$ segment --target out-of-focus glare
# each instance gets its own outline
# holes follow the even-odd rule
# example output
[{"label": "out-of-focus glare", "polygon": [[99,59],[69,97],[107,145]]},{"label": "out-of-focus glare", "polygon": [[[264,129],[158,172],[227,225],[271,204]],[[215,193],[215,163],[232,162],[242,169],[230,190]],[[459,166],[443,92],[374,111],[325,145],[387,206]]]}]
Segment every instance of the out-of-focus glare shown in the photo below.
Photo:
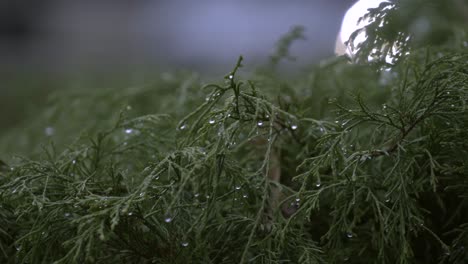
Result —
[{"label": "out-of-focus glare", "polygon": [[[362,28],[369,24],[368,19],[365,19],[358,23],[359,18],[363,17],[367,13],[369,8],[374,8],[378,7],[380,3],[384,2],[388,2],[388,0],[360,0],[354,4],[351,8],[349,8],[344,17],[341,25],[341,29],[338,37],[336,45],[335,52],[340,55],[345,54],[352,55],[352,51],[347,47],[345,46],[344,42],[348,41],[352,33],[358,29]],[[356,46],[367,38],[366,33],[362,32],[357,35],[354,41],[354,46]]]}]

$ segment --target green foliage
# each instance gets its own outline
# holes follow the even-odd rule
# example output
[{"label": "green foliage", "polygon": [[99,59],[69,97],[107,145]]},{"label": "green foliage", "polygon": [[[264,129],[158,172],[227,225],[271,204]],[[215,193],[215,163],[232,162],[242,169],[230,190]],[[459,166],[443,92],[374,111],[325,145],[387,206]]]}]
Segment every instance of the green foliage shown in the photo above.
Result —
[{"label": "green foliage", "polygon": [[[398,34],[378,34],[362,44],[357,56],[365,59],[351,63],[344,57],[330,59],[296,80],[282,80],[272,72],[258,72],[249,80],[243,80],[238,71],[242,64],[242,56],[221,83],[202,85],[196,75],[184,73],[159,79],[152,85],[125,89],[117,92],[110,90],[57,94],[51,98],[51,107],[34,117],[21,134],[13,129],[1,145],[10,151],[27,153],[21,157],[0,163],[0,262],[5,263],[466,263],[468,259],[468,181],[468,118],[466,105],[468,98],[468,55],[464,49],[465,34],[457,34],[457,42],[439,46],[416,44],[404,36],[412,36],[410,31],[398,27]],[[398,45],[393,63],[368,63],[369,54],[389,46]],[[369,16],[377,21],[387,15],[404,13],[397,2],[371,11]],[[44,140],[44,129],[52,143],[43,145],[40,151],[33,147]],[[288,51],[283,46],[272,58],[288,57]],[[269,175],[279,168],[281,176],[280,182],[273,180]],[[283,39],[296,39],[301,33],[297,30]],[[279,189],[281,194],[277,205],[273,199]],[[15,142],[28,142],[23,146],[8,144]]]}]

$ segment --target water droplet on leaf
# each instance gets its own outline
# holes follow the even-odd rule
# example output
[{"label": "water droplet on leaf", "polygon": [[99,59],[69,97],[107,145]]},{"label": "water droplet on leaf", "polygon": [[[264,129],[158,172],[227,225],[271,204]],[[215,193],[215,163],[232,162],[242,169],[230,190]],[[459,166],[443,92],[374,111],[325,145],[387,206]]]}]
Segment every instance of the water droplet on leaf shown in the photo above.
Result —
[{"label": "water droplet on leaf", "polygon": [[299,127],[296,125],[291,125],[291,129],[294,130],[295,130]]},{"label": "water droplet on leaf", "polygon": [[182,242],[181,245],[182,247],[186,247],[190,244],[187,242]]},{"label": "water droplet on leaf", "polygon": [[233,141],[229,143],[228,148],[231,149],[236,148],[234,147],[238,144],[234,141]]},{"label": "water droplet on leaf", "polygon": [[179,128],[179,130],[184,130],[188,127],[187,126],[186,124],[182,124]]},{"label": "water droplet on leaf", "polygon": [[209,122],[209,124],[215,124],[215,120],[213,119],[211,119],[207,122]]}]

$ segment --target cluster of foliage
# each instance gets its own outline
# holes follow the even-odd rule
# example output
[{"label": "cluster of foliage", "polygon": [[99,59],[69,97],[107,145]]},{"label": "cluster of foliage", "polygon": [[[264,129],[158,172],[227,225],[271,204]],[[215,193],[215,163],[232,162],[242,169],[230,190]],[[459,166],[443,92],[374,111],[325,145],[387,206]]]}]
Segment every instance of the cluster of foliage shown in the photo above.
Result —
[{"label": "cluster of foliage", "polygon": [[[468,120],[466,104],[468,100],[468,46],[463,13],[458,17],[446,14],[448,8],[437,8],[443,1],[427,1],[432,16],[423,8],[410,12],[420,1],[406,1],[382,4],[368,13],[371,23],[364,28],[370,38],[357,46],[354,58],[338,57],[325,62],[292,81],[277,77],[274,65],[289,55],[284,46],[301,36],[301,29],[296,29],[279,42],[277,55],[272,56],[272,66],[257,72],[246,82],[240,75],[241,58],[222,83],[204,85],[194,73],[165,74],[152,85],[128,88],[117,93],[111,90],[58,94],[51,99],[52,107],[34,118],[21,132],[13,131],[0,143],[4,149],[13,149],[9,143],[42,141],[46,135],[52,142],[23,156],[0,163],[0,263],[467,263],[468,257]],[[431,25],[446,17],[451,17],[434,30],[445,37],[433,40],[431,27],[424,33],[417,28],[422,18]],[[271,180],[268,173],[279,167],[281,182]],[[276,205],[270,197],[277,189],[282,192]]]}]

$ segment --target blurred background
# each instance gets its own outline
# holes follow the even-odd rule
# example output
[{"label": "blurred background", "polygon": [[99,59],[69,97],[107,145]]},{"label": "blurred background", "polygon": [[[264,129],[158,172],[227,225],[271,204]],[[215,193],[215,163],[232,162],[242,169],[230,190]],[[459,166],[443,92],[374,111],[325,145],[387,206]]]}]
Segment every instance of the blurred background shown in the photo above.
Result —
[{"label": "blurred background", "polygon": [[301,25],[305,27],[306,40],[295,42],[290,51],[298,61],[285,67],[289,70],[317,62],[334,54],[336,37],[339,31],[344,14],[356,1],[352,0],[301,0],[291,1],[203,0],[197,1],[175,0],[141,1],[119,0],[82,1],[62,0],[1,0],[0,5],[0,130],[16,125],[28,113],[43,103],[49,92],[56,89],[76,89],[82,87],[118,87],[145,83],[158,74],[176,69],[185,69],[218,78],[230,70],[240,54],[244,55],[247,68],[253,68],[266,62],[277,40],[294,25]]}]

